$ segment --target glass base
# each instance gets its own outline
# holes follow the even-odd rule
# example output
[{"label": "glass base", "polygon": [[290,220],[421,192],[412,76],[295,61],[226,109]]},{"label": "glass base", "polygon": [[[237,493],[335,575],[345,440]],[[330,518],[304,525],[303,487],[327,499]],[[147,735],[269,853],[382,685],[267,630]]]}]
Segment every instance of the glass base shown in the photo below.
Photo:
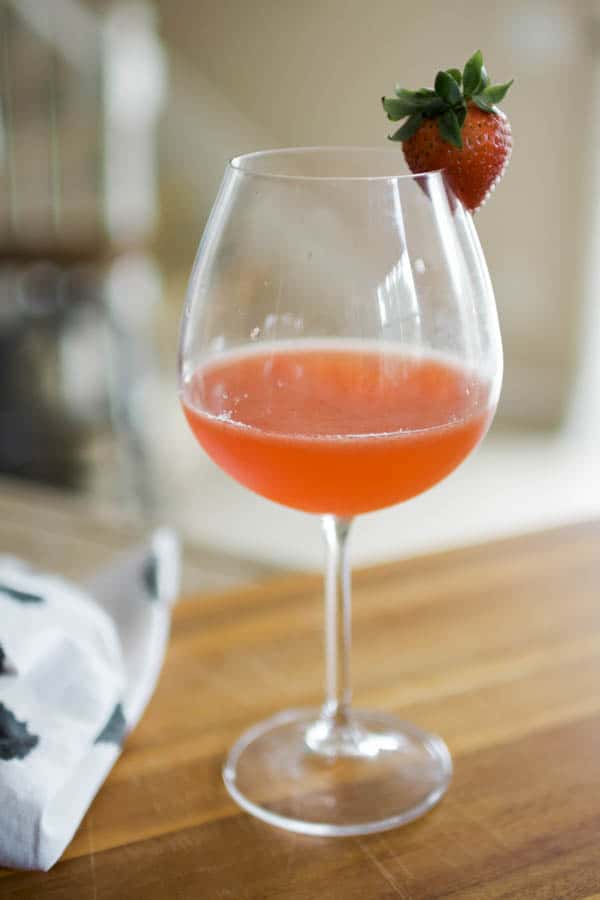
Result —
[{"label": "glass base", "polygon": [[231,796],[246,811],[274,826],[306,834],[324,836],[351,836],[387,830],[416,819],[434,806],[445,793],[452,775],[452,763],[448,749],[442,740],[388,714],[354,710],[350,724],[340,727],[321,717],[321,711],[313,708],[286,711],[256,725],[244,733],[231,750],[223,770],[224,782]]}]

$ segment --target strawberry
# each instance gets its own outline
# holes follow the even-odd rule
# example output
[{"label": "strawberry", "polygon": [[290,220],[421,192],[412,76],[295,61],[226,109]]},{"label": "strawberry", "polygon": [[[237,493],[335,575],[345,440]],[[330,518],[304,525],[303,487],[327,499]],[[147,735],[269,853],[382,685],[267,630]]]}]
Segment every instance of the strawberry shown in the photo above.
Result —
[{"label": "strawberry", "polygon": [[513,82],[492,86],[484,65],[481,52],[477,51],[467,62],[462,73],[457,68],[438,72],[433,90],[408,91],[397,87],[393,98],[382,97],[383,107],[391,121],[407,120],[389,139],[402,142],[405,159],[411,171],[415,173],[443,169],[450,187],[466,208],[474,212],[482,205],[503,175],[510,157],[512,146],[511,128],[507,118],[495,105],[503,99]]}]

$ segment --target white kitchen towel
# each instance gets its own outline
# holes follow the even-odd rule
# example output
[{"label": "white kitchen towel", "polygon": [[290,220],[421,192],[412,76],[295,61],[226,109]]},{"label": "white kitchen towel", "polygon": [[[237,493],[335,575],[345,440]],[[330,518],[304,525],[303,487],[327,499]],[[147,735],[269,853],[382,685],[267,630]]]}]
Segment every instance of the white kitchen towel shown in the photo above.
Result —
[{"label": "white kitchen towel", "polygon": [[138,721],[154,689],[161,668],[169,632],[170,611],[179,587],[179,545],[173,533],[165,529],[155,532],[147,544],[122,555],[82,589],[58,577],[41,572],[14,558],[0,557],[0,866],[48,870],[67,847],[91,802],[121,752],[122,741]]}]

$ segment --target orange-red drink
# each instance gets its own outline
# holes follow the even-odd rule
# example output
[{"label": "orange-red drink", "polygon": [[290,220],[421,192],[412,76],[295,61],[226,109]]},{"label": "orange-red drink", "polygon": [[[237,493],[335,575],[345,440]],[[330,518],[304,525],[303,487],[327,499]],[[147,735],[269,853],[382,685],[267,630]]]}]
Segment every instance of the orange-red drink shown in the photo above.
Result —
[{"label": "orange-red drink", "polygon": [[365,343],[308,341],[252,348],[225,354],[200,366],[184,383],[182,399],[184,411],[197,440],[220,467],[245,486],[274,501],[304,511],[350,516],[392,505],[423,492],[451,472],[481,440],[493,416],[488,387],[473,371],[462,368],[440,356],[419,356],[392,349],[372,349]]}]

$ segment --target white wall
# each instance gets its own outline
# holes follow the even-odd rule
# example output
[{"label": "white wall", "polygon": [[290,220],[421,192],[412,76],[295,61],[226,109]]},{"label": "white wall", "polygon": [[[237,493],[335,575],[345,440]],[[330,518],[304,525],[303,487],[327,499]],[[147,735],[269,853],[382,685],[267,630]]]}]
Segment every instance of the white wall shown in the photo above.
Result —
[{"label": "white wall", "polygon": [[164,128],[165,173],[167,181],[164,247],[187,266],[228,156],[265,146],[350,143],[383,144],[389,129],[378,100],[397,80],[414,87],[430,84],[438,66],[460,65],[479,45],[484,50],[489,70],[496,80],[517,79],[504,105],[513,125],[515,150],[505,181],[477,220],[498,297],[507,357],[503,413],[530,425],[558,422],[570,389],[580,313],[585,233],[589,147],[570,123],[587,133],[592,111],[586,77],[595,57],[589,37],[592,5],[585,0],[506,0],[503,4],[400,0],[306,0],[222,0],[218,3],[193,0],[160,3],[164,36],[171,53],[172,97]]}]

